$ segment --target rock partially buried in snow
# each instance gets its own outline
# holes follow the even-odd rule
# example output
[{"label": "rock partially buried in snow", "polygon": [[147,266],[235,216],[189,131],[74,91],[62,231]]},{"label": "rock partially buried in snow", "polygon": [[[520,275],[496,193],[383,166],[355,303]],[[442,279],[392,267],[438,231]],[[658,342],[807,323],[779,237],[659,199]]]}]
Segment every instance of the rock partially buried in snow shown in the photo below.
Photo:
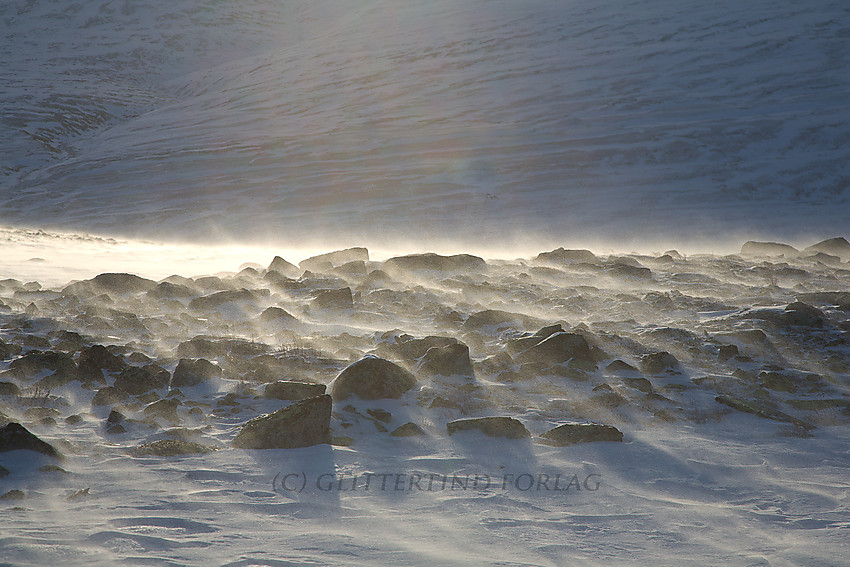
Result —
[{"label": "rock partially buried in snow", "polygon": [[514,358],[520,363],[535,362],[546,364],[561,364],[573,359],[584,361],[593,361],[593,355],[590,346],[582,335],[564,332],[556,332]]},{"label": "rock partially buried in snow", "polygon": [[330,422],[332,406],[332,398],[327,394],[292,403],[294,404],[269,414],[263,415],[248,421],[232,441],[234,447],[248,449],[259,449],[296,448],[307,447],[319,444],[331,444]]},{"label": "rock partially buried in snow", "polygon": [[398,427],[391,432],[389,436],[398,437],[405,437],[422,436],[427,434],[422,430],[420,426],[412,422],[408,422]]},{"label": "rock partially buried in snow", "polygon": [[749,241],[743,244],[740,255],[758,257],[797,257],[801,253],[795,247],[783,243],[765,242]]},{"label": "rock partially buried in snow", "polygon": [[465,431],[478,430],[490,437],[502,437],[512,439],[518,439],[527,438],[531,436],[529,432],[521,422],[511,417],[487,417],[460,419],[447,423],[447,432],[449,436],[459,432]]},{"label": "rock partially buried in snow", "polygon": [[266,270],[277,272],[285,277],[296,278],[301,275],[301,270],[296,266],[279,256],[276,255]]},{"label": "rock partially buried in snow", "polygon": [[126,369],[116,378],[114,386],[132,395],[138,395],[167,386],[169,384],[171,377],[168,371],[154,364],[150,364],[143,367],[131,367]]},{"label": "rock partially buried in snow", "polygon": [[130,454],[136,457],[153,456],[168,457],[188,455],[205,454],[211,452],[216,449],[205,445],[188,441],[176,439],[165,439],[143,444],[130,449]]},{"label": "rock partially buried in snow", "polygon": [[222,372],[221,368],[207,360],[202,358],[195,360],[184,358],[179,360],[178,364],[171,379],[171,388],[178,388],[195,386],[209,380],[222,377]]},{"label": "rock partially buried in snow", "polygon": [[844,261],[850,261],[850,243],[843,237],[838,237],[834,238],[828,239],[803,249],[807,252],[823,253],[839,257]]},{"label": "rock partially buried in snow", "polygon": [[622,442],[623,438],[623,434],[616,427],[605,425],[590,423],[569,423],[557,427],[548,431],[540,437],[549,444],[557,446],[566,446],[579,443],[583,443],[599,441],[605,441]]},{"label": "rock partially buried in snow", "polygon": [[390,399],[397,399],[416,385],[416,379],[414,375],[392,362],[372,356],[367,356],[345,368],[330,385],[331,389],[331,395],[335,401],[344,400],[354,395],[363,400]]},{"label": "rock partially buried in snow", "polygon": [[474,378],[474,372],[469,353],[469,349],[464,343],[458,343],[440,347],[432,347],[426,352],[421,361],[418,368],[419,371],[430,375],[451,376],[459,375]]},{"label": "rock partially buried in snow", "polygon": [[11,422],[0,429],[0,452],[4,452],[16,450],[29,450],[41,453],[52,457],[61,458],[61,454],[51,445],[38,438],[19,423]]},{"label": "rock partially buried in snow", "polygon": [[369,262],[369,256],[368,249],[361,247],[354,247],[348,249],[322,254],[305,259],[299,263],[299,268],[303,271],[323,271],[324,266],[329,263],[334,267],[355,261]]}]

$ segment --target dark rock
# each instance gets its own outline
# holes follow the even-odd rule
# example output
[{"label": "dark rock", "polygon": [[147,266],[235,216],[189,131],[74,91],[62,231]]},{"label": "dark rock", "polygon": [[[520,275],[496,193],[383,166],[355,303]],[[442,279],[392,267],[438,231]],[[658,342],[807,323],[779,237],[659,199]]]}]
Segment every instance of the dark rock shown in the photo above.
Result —
[{"label": "dark rock", "polygon": [[464,332],[485,330],[488,327],[493,327],[497,330],[513,327],[518,328],[530,328],[539,327],[541,323],[539,319],[516,313],[507,312],[499,310],[487,310],[475,313],[469,316],[462,326]]},{"label": "dark rock", "polygon": [[466,254],[444,256],[433,253],[415,254],[391,258],[384,262],[382,269],[389,274],[399,274],[414,273],[420,271],[434,271],[446,273],[459,273],[480,272],[486,270],[487,264],[482,258]]},{"label": "dark rock", "polygon": [[263,397],[269,399],[292,400],[301,400],[319,396],[326,393],[326,386],[323,384],[319,384],[289,381],[278,381],[273,383],[267,384],[264,390]]},{"label": "dark rock", "polygon": [[344,369],[331,384],[331,394],[336,401],[346,399],[353,394],[364,400],[370,400],[390,398],[399,398],[406,392],[416,385],[416,378],[408,371],[391,362],[377,357],[367,356]]},{"label": "dark rock", "polygon": [[806,429],[813,429],[814,425],[764,405],[757,402],[744,400],[725,395],[721,395],[714,398],[717,402],[728,406],[739,411],[750,413],[765,418],[779,421],[792,423],[797,426]]},{"label": "dark rock", "polygon": [[35,376],[47,370],[51,370],[60,375],[66,376],[70,379],[75,379],[77,372],[77,366],[72,357],[68,353],[53,351],[31,351],[16,359],[10,364],[9,369],[28,377]]},{"label": "dark rock", "polygon": [[171,388],[193,387],[206,381],[222,377],[222,371],[220,367],[202,358],[194,360],[186,358],[180,359],[171,379]]},{"label": "dark rock", "polygon": [[725,361],[731,359],[739,354],[739,350],[737,346],[733,344],[727,345],[720,345],[718,355],[721,360]]},{"label": "dark rock", "polygon": [[836,306],[839,311],[850,311],[850,292],[815,292],[813,293],[803,293],[797,294],[797,300],[802,302],[815,303],[823,305]]},{"label": "dark rock", "polygon": [[593,356],[590,346],[584,336],[572,333],[560,332],[552,335],[515,357],[516,361],[522,363],[532,362],[550,365],[566,363],[572,359],[584,360],[593,362]]},{"label": "dark rock", "polygon": [[255,418],[247,422],[233,440],[233,447],[248,449],[296,448],[331,443],[330,423],[332,400],[328,394],[295,402],[287,407],[272,413]]},{"label": "dark rock", "polygon": [[427,434],[418,425],[412,422],[408,422],[398,427],[391,432],[390,431],[390,436],[397,437],[404,437],[421,436]]},{"label": "dark rock", "polygon": [[392,414],[388,411],[378,408],[374,408],[370,409],[367,409],[367,414],[376,420],[385,423],[389,423],[392,419]]},{"label": "dark rock", "polygon": [[469,353],[469,348],[465,345],[461,343],[457,343],[441,347],[433,347],[426,352],[419,365],[418,370],[423,373],[430,375],[451,376],[457,375],[470,377],[474,377],[474,372]]},{"label": "dark rock", "polygon": [[678,360],[670,353],[663,351],[644,355],[641,359],[641,369],[644,373],[654,375],[669,371],[674,371],[678,368],[679,364]]},{"label": "dark rock", "polygon": [[137,457],[153,456],[168,457],[198,454],[206,454],[215,450],[214,448],[201,444],[179,439],[164,439],[132,447],[129,452],[132,456]]},{"label": "dark rock", "polygon": [[745,256],[760,257],[786,257],[793,258],[799,256],[799,250],[789,245],[781,243],[747,241],[742,247],[741,254]]},{"label": "dark rock", "polygon": [[347,309],[353,307],[353,298],[351,289],[348,286],[340,289],[326,289],[317,291],[311,305],[319,309]]},{"label": "dark rock", "polygon": [[61,454],[52,446],[31,433],[19,423],[11,422],[0,429],[0,452],[4,452],[16,450],[29,450],[41,453],[52,457],[61,458]]},{"label": "dark rock", "polygon": [[5,381],[0,383],[0,396],[16,396],[20,395],[20,388],[14,383]]},{"label": "dark rock", "polygon": [[104,387],[96,392],[92,400],[92,405],[97,406],[114,405],[122,403],[129,399],[129,394],[123,390],[115,387]]},{"label": "dark rock", "polygon": [[608,275],[615,277],[624,277],[640,279],[652,279],[652,273],[650,269],[645,267],[629,265],[629,264],[618,263],[607,269]]},{"label": "dark rock", "polygon": [[457,339],[449,337],[429,336],[419,339],[415,339],[406,335],[397,338],[395,343],[379,343],[376,353],[390,357],[396,357],[402,360],[409,361],[413,361],[421,358],[432,348],[443,348],[460,343]]},{"label": "dark rock", "polygon": [[150,404],[144,408],[143,413],[149,416],[162,418],[172,424],[178,424],[180,421],[177,411],[177,407],[183,404],[177,399],[170,398],[156,401]]},{"label": "dark rock", "polygon": [[22,500],[27,498],[26,494],[22,491],[17,489],[12,490],[8,491],[0,496],[0,500]]},{"label": "dark rock", "polygon": [[1,465],[0,466],[0,478],[2,478],[9,475],[10,473],[10,471]]},{"label": "dark rock", "polygon": [[610,372],[639,372],[637,368],[621,360],[618,359],[613,361],[606,366],[606,370]]},{"label": "dark rock", "polygon": [[828,320],[825,314],[817,308],[802,302],[798,301],[787,305],[785,309],[784,320],[785,324],[793,326],[800,326],[814,328],[822,328]]},{"label": "dark rock", "polygon": [[123,413],[117,410],[112,409],[109,414],[106,421],[109,424],[115,424],[119,423],[124,422],[126,418]]},{"label": "dark rock", "polygon": [[298,278],[301,274],[301,270],[296,266],[279,256],[276,255],[266,270],[270,272],[276,272],[288,278]]},{"label": "dark rock", "polygon": [[536,263],[543,264],[553,265],[557,266],[574,262],[585,262],[594,263],[599,260],[590,250],[567,250],[562,247],[552,251],[540,253],[534,260]]},{"label": "dark rock", "polygon": [[797,391],[796,385],[792,379],[786,375],[775,371],[766,371],[760,373],[759,376],[760,385],[765,388],[776,391],[792,393]]},{"label": "dark rock", "polygon": [[106,428],[106,433],[110,435],[118,435],[123,434],[127,432],[126,428],[120,424],[111,424]]},{"label": "dark rock", "polygon": [[367,249],[362,247],[354,247],[348,249],[322,254],[308,258],[299,263],[299,268],[304,271],[313,271],[322,272],[328,263],[333,267],[342,265],[349,262],[358,261],[369,262],[369,254]]},{"label": "dark rock", "polygon": [[542,439],[546,440],[549,444],[557,446],[565,446],[582,443],[601,441],[623,442],[623,434],[616,427],[592,423],[569,423],[554,428],[541,435]]},{"label": "dark rock", "polygon": [[150,364],[143,367],[130,367],[121,372],[115,380],[115,387],[120,389],[132,395],[139,395],[150,391],[168,386],[171,379],[171,377],[168,371],[154,364]]},{"label": "dark rock", "polygon": [[69,425],[76,425],[83,422],[84,421],[83,417],[78,414],[74,414],[65,418],[65,422]]},{"label": "dark rock", "polygon": [[119,372],[123,370],[127,367],[127,363],[119,356],[115,355],[102,345],[96,345],[84,349],[80,352],[79,361],[80,366],[86,364],[94,368],[106,370],[112,372]]},{"label": "dark rock", "polygon": [[226,344],[203,337],[198,336],[183,342],[178,345],[176,354],[182,358],[214,358],[224,356],[229,353],[229,349]]},{"label": "dark rock", "polygon": [[0,339],[0,360],[6,360],[14,356],[19,355],[22,351],[22,347],[18,345],[8,343]]},{"label": "dark rock", "polygon": [[786,403],[793,408],[806,411],[821,411],[833,408],[846,408],[850,407],[850,400],[846,399],[789,399]]},{"label": "dark rock", "polygon": [[625,384],[635,389],[647,394],[651,394],[653,392],[653,388],[651,382],[645,378],[639,377],[641,378],[625,378],[624,380]]},{"label": "dark rock", "polygon": [[525,336],[509,340],[506,346],[509,354],[515,355],[528,349],[538,344],[555,333],[564,332],[562,325],[556,324],[541,329],[531,336]]},{"label": "dark rock", "polygon": [[471,418],[455,420],[447,423],[447,432],[449,436],[462,431],[478,430],[490,437],[502,437],[512,439],[516,439],[527,438],[531,436],[529,432],[521,422],[511,417],[483,417],[479,418]]}]

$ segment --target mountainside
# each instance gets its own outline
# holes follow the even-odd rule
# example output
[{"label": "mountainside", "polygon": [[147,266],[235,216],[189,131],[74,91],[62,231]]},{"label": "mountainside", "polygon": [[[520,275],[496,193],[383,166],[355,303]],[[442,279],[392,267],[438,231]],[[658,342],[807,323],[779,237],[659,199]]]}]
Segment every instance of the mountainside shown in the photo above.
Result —
[{"label": "mountainside", "polygon": [[413,233],[469,241],[516,237],[640,239],[655,236],[694,239],[724,233],[827,237],[843,230],[849,174],[850,7],[840,1],[790,3],[772,1],[700,3],[678,0],[615,3],[487,0],[349,3],[254,0],[211,4],[194,0],[65,4],[43,1],[6,3],[0,8],[3,127],[0,131],[0,220],[6,224],[200,240],[212,237],[283,240],[339,236],[377,238]]}]

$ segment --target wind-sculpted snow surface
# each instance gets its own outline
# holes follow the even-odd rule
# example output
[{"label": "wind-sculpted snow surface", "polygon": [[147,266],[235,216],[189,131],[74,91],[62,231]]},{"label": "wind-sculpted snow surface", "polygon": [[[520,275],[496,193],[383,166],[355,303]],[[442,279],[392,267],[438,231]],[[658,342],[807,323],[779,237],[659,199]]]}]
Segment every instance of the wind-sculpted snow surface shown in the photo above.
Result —
[{"label": "wind-sculpted snow surface", "polygon": [[244,0],[212,4],[196,0],[81,3],[5,2],[0,8],[2,92],[0,220],[19,225],[199,239],[222,237],[316,240],[357,235],[372,243],[390,235],[474,240],[526,236],[605,238],[700,237],[734,233],[797,237],[843,230],[847,209],[850,54],[847,2],[636,0],[631,2],[463,0],[345,2]]},{"label": "wind-sculpted snow surface", "polygon": [[[564,248],[510,261],[462,256],[469,270],[457,270],[457,258],[432,254],[382,259],[364,249],[352,267],[349,250],[300,260],[272,254],[235,272],[151,279],[151,272],[105,273],[56,286],[15,279],[0,280],[0,424],[8,440],[0,449],[0,558],[13,565],[173,564],[178,565],[669,565],[840,564],[847,555],[850,398],[850,255],[843,257],[850,245],[840,237],[807,248],[748,242],[741,255],[615,255]],[[348,289],[346,303],[315,302],[327,292]]]}]

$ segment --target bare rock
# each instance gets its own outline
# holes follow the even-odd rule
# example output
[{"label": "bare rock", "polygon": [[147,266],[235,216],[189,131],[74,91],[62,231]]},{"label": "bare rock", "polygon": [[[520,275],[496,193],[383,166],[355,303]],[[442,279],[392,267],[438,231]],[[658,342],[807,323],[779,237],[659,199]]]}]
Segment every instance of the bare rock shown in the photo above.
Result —
[{"label": "bare rock", "polygon": [[239,448],[254,449],[295,448],[331,443],[330,422],[332,403],[331,397],[327,394],[295,402],[287,407],[272,413],[255,418],[247,422],[233,440],[233,446]]},{"label": "bare rock", "polygon": [[838,237],[834,238],[828,239],[803,249],[807,252],[822,253],[839,257],[844,261],[850,261],[850,243],[843,237]]},{"label": "bare rock", "polygon": [[52,457],[61,458],[61,454],[51,445],[38,438],[20,424],[15,422],[7,424],[0,429],[0,452],[4,452],[16,450],[29,450],[41,453]]},{"label": "bare rock", "polygon": [[414,375],[392,362],[372,356],[367,356],[345,368],[334,380],[330,385],[332,398],[336,401],[347,399],[353,394],[363,400],[388,399],[397,399],[416,385],[416,379]]},{"label": "bare rock", "polygon": [[428,350],[422,358],[418,368],[420,372],[430,375],[451,376],[459,375],[474,378],[474,372],[469,353],[469,349],[464,343],[457,343],[441,347],[433,347]]},{"label": "bare rock", "polygon": [[331,252],[311,257],[306,259],[299,263],[299,268],[303,271],[313,271],[322,272],[328,263],[333,267],[340,266],[349,262],[358,261],[369,262],[369,254],[367,249],[362,247],[354,247],[348,249]]},{"label": "bare rock", "polygon": [[180,359],[171,379],[171,388],[192,387],[212,379],[221,378],[222,374],[221,368],[207,360],[202,358],[194,360],[186,358]]},{"label": "bare rock", "polygon": [[562,364],[574,359],[592,362],[594,358],[591,348],[584,336],[578,334],[562,332],[558,332],[551,335],[542,341],[516,356],[515,361],[522,363],[537,363],[549,365]]},{"label": "bare rock", "polygon": [[154,364],[150,364],[143,367],[130,367],[121,372],[115,380],[115,387],[124,391],[132,395],[139,395],[150,391],[168,386],[171,379],[171,376],[168,371]]},{"label": "bare rock", "polygon": [[416,424],[412,422],[408,422],[398,427],[391,432],[390,431],[390,436],[397,437],[403,437],[422,436],[427,434],[425,432],[421,427]]},{"label": "bare rock", "polygon": [[595,254],[588,250],[578,249],[580,250],[570,250],[562,247],[549,252],[545,252],[541,253],[534,259],[535,263],[550,265],[561,265],[576,262],[584,262],[595,263],[599,260]]},{"label": "bare rock", "polygon": [[755,257],[786,257],[793,258],[799,256],[799,250],[787,244],[781,243],[766,242],[748,241],[742,246],[741,255]]},{"label": "bare rock", "polygon": [[557,446],[566,446],[581,443],[600,441],[623,442],[623,434],[616,427],[592,423],[568,423],[557,427],[548,431],[540,437],[549,444]]},{"label": "bare rock", "polygon": [[449,436],[462,431],[478,430],[490,437],[502,437],[512,439],[516,439],[527,438],[531,436],[529,432],[521,422],[511,417],[482,417],[478,418],[470,418],[455,420],[447,423],[447,432]]},{"label": "bare rock", "polygon": [[122,403],[129,399],[129,394],[123,390],[115,387],[108,386],[100,389],[95,394],[92,400],[92,405],[97,406],[114,405]]},{"label": "bare rock", "polygon": [[644,373],[652,375],[659,374],[669,371],[675,371],[679,365],[678,360],[671,354],[665,351],[644,355],[640,360],[641,369]]},{"label": "bare rock", "polygon": [[214,448],[201,444],[179,439],[165,439],[139,445],[130,449],[130,454],[135,457],[157,456],[162,457],[170,457],[188,455],[206,454],[215,450]]}]

